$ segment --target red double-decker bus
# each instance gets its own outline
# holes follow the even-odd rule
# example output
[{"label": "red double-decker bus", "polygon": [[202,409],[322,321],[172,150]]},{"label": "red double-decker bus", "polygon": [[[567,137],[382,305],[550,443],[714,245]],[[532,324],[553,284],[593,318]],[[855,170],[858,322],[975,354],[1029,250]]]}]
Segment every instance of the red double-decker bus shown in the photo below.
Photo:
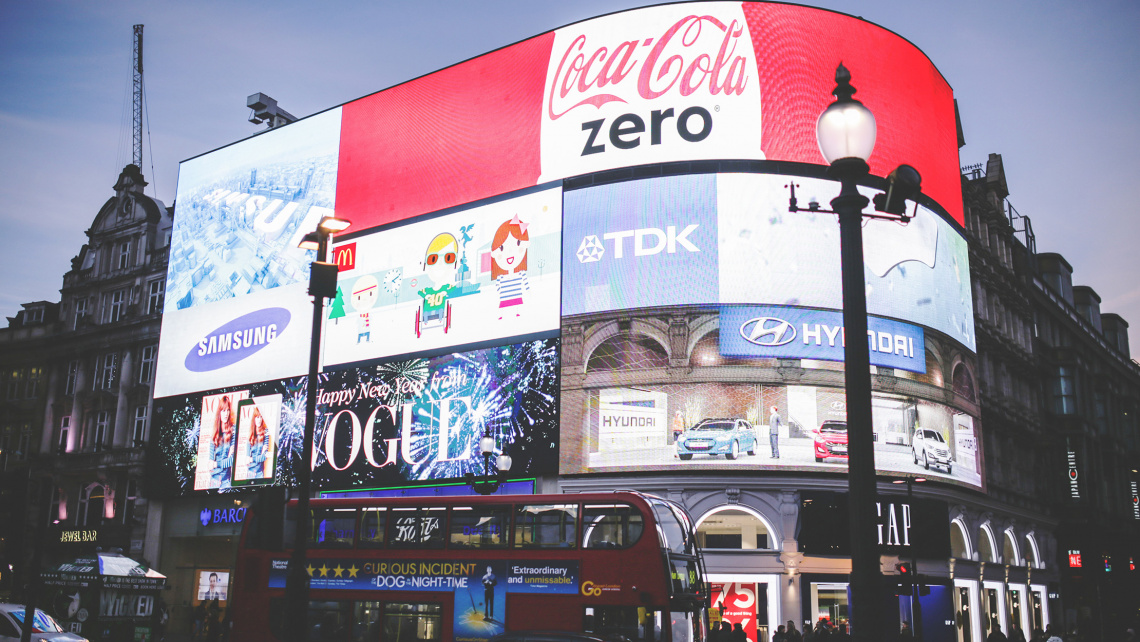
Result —
[{"label": "red double-decker bus", "polygon": [[[600,494],[417,498],[314,499],[311,503],[313,529],[307,567],[311,577],[308,639],[400,642],[485,640],[504,632],[524,630],[559,630],[649,642],[700,642],[707,627],[708,590],[690,516],[677,504],[657,497],[627,491]],[[243,533],[232,599],[234,640],[284,640],[285,590],[292,522],[285,519],[284,547],[264,544],[280,540],[280,526],[254,515]]]}]

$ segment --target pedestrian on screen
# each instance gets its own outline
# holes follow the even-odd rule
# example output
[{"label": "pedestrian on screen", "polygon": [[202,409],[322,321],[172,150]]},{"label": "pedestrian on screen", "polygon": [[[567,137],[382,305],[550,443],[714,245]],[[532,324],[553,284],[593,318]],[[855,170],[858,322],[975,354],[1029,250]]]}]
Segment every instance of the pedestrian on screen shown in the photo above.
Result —
[{"label": "pedestrian on screen", "polygon": [[748,640],[747,635],[743,629],[741,623],[739,622],[734,624],[731,637],[731,642],[747,642]]},{"label": "pedestrian on screen", "polygon": [[788,642],[801,642],[802,638],[801,634],[797,629],[793,620],[787,620],[786,638]]},{"label": "pedestrian on screen", "polygon": [[776,459],[780,458],[779,449],[779,432],[781,424],[781,420],[779,415],[777,406],[771,406],[769,422],[770,433],[771,457]]},{"label": "pedestrian on screen", "polygon": [[999,620],[995,617],[992,621],[991,631],[987,637],[985,642],[1007,642],[1007,637],[1002,633]]},{"label": "pedestrian on screen", "polygon": [[788,642],[788,640],[784,625],[779,625],[776,632],[772,638],[772,642]]}]

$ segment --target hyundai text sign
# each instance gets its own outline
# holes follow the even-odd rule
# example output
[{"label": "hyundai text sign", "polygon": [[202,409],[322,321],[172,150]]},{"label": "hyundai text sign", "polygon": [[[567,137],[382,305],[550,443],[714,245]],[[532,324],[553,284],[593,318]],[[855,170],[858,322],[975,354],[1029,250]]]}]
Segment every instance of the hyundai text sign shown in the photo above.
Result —
[{"label": "hyundai text sign", "polygon": [[716,198],[715,175],[692,175],[608,185],[593,189],[572,191],[565,194],[565,208],[580,213],[563,221],[563,315],[627,308],[708,303],[719,299]]},{"label": "hyundai text sign", "polygon": [[[720,351],[722,355],[734,357],[801,358],[835,361],[844,361],[845,334],[841,312],[781,306],[723,306],[720,318]],[[919,327],[891,320],[868,316],[868,339],[871,365],[901,369],[919,373],[926,373],[923,329]]]}]

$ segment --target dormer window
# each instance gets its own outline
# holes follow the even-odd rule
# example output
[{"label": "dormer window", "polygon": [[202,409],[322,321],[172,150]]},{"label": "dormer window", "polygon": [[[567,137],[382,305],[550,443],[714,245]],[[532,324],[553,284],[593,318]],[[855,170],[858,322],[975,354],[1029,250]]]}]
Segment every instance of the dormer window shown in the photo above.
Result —
[{"label": "dormer window", "polygon": [[37,324],[42,322],[44,318],[44,308],[30,308],[26,310],[24,323],[27,325]]},{"label": "dormer window", "polygon": [[130,260],[131,244],[129,240],[119,245],[117,255],[117,266],[119,270],[126,269],[130,266]]}]

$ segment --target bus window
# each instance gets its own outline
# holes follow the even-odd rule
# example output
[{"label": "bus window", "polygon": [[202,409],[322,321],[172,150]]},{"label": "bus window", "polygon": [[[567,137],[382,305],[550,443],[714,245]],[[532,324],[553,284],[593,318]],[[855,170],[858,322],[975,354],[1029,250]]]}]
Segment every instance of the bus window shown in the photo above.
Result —
[{"label": "bus window", "polygon": [[352,633],[352,640],[373,641],[380,639],[382,606],[381,602],[375,601],[359,601],[355,603]]},{"label": "bus window", "polygon": [[666,502],[651,500],[651,504],[658,521],[658,528],[662,546],[676,553],[691,555],[695,553],[691,525],[686,515],[678,510],[672,505]]},{"label": "bus window", "polygon": [[312,512],[312,524],[313,532],[310,539],[314,548],[335,549],[353,547],[356,529],[356,508],[314,508]]},{"label": "bus window", "polygon": [[389,521],[388,542],[392,548],[442,548],[444,543],[444,521],[447,509],[443,507],[436,508],[392,508]]},{"label": "bus window", "polygon": [[604,638],[623,638],[638,642],[659,642],[662,638],[663,612],[650,610],[643,607],[627,606],[594,606],[585,608],[585,614],[583,631]]},{"label": "bus window", "polygon": [[431,642],[440,640],[442,632],[442,608],[441,604],[425,603],[400,603],[392,602],[384,604],[384,635],[382,639],[388,642]]},{"label": "bus window", "polygon": [[359,544],[359,548],[380,548],[384,546],[386,519],[386,508],[382,507],[362,507]]},{"label": "bus window", "polygon": [[642,515],[637,509],[628,504],[586,504],[583,508],[583,533],[582,544],[583,548],[623,548],[631,546],[637,542],[643,531],[644,527]]},{"label": "bus window", "polygon": [[577,508],[577,504],[545,504],[543,505],[523,505],[518,507],[515,518],[515,530],[514,537],[515,547],[544,547],[575,548]]},{"label": "bus window", "polygon": [[505,546],[507,542],[505,535],[509,524],[508,511],[504,508],[466,507],[454,507],[452,511],[450,523],[450,546],[455,547],[488,548]]}]

